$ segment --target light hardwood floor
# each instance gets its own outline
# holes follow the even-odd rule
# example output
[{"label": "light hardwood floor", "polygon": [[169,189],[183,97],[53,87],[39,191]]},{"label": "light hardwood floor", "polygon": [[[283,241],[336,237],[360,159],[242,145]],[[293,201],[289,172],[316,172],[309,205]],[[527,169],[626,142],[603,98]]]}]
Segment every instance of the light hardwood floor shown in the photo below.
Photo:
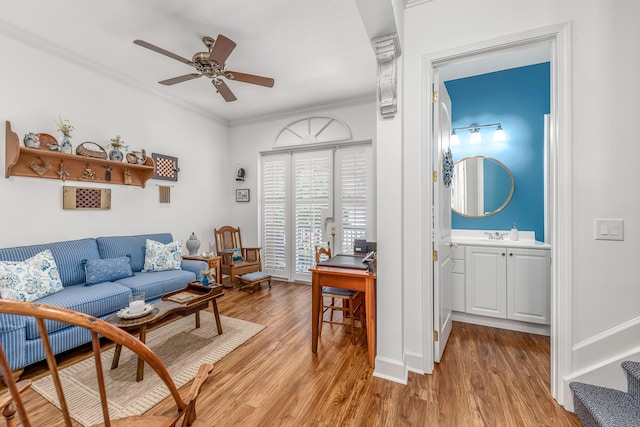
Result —
[{"label": "light hardwood floor", "polygon": [[[274,281],[272,289],[264,285],[252,295],[245,291],[227,290],[219,302],[221,314],[267,325],[266,329],[216,364],[198,399],[196,426],[510,426],[581,426],[576,417],[559,406],[551,397],[549,391],[549,338],[455,322],[444,357],[432,375],[409,374],[408,386],[373,377],[368,366],[364,331],[359,330],[357,344],[352,345],[342,326],[324,325],[317,356],[311,353],[311,288],[307,285]],[[58,410],[30,389],[25,395],[34,426],[62,426]],[[23,377],[35,378],[43,374],[44,368],[37,366],[26,370]],[[171,411],[171,402],[167,400],[150,410],[155,414]],[[64,357],[67,364],[83,356],[80,351]]]}]

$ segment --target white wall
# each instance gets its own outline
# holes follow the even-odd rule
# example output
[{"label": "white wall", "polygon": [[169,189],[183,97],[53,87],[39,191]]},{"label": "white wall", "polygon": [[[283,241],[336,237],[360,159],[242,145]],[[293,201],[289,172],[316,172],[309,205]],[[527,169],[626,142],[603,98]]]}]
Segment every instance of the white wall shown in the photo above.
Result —
[{"label": "white wall", "polygon": [[[257,197],[259,184],[258,179],[260,152],[272,150],[277,136],[284,127],[297,120],[315,116],[324,116],[339,119],[349,126],[354,141],[373,141],[375,151],[376,129],[376,123],[375,100],[370,100],[351,104],[331,106],[319,109],[282,115],[276,117],[266,118],[248,123],[235,124],[230,127],[230,138],[229,159],[225,165],[224,178],[219,185],[225,201],[229,207],[231,225],[238,226],[242,229],[243,244],[248,246],[260,244],[258,217],[259,201]],[[235,203],[235,188],[246,188],[250,190],[251,198],[249,203]],[[239,167],[243,167],[247,171],[246,181],[239,183],[234,180],[235,171]]]},{"label": "white wall", "polygon": [[[229,210],[219,208],[223,195],[220,187],[214,184],[223,180],[223,167],[226,163],[228,130],[226,126],[183,109],[132,85],[111,80],[95,72],[48,54],[44,49],[48,43],[43,39],[34,47],[0,33],[0,50],[3,56],[3,64],[0,73],[0,118],[2,122],[0,162],[5,168],[4,121],[9,121],[21,140],[26,132],[48,133],[58,137],[55,122],[59,115],[70,120],[76,128],[72,141],[75,147],[82,142],[91,141],[105,145],[118,133],[133,150],[145,148],[149,155],[153,152],[179,157],[179,182],[149,180],[145,188],[111,184],[94,184],[68,180],[66,185],[107,187],[112,189],[112,209],[104,211],[75,211],[62,209],[62,182],[56,180],[21,177],[0,178],[0,247],[5,247],[88,237],[159,232],[171,232],[175,239],[187,239],[193,231],[202,241],[200,252],[208,249],[208,242],[213,240],[213,227],[227,221]],[[160,205],[157,184],[171,186],[171,204]]]},{"label": "white wall", "polygon": [[[640,30],[635,21],[640,12],[640,3],[593,0],[526,0],[515,2],[508,0],[488,0],[481,2],[469,0],[435,0],[406,10],[404,46],[405,90],[404,171],[420,168],[420,157],[412,154],[420,151],[420,144],[423,139],[423,61],[424,56],[508,35],[566,22],[572,23],[572,96],[571,100],[573,141],[559,141],[560,144],[572,144],[573,272],[573,345],[577,344],[624,323],[640,318],[640,288],[637,277],[637,255],[640,251],[640,200],[636,188],[640,178],[640,170],[635,164],[640,153],[640,145],[633,125],[640,113],[637,95],[640,91],[640,83],[635,75],[640,65],[640,52],[637,48]],[[600,218],[625,218],[625,239],[622,243],[593,240],[593,219]],[[405,271],[405,313],[411,316],[419,311],[421,289],[419,279],[413,272]],[[423,346],[421,324],[407,322],[405,333],[407,350],[416,351]],[[405,255],[420,254],[421,235],[405,233]],[[420,183],[405,181],[404,193],[426,194]],[[418,226],[419,218],[407,216],[405,226],[406,231]],[[603,358],[615,356],[620,349],[613,347]]]}]

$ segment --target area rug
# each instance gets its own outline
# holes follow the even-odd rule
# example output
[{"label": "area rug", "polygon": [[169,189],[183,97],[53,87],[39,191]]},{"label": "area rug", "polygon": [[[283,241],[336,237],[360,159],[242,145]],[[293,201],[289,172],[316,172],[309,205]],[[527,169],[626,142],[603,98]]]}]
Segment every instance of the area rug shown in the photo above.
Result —
[{"label": "area rug", "polygon": [[[169,371],[177,387],[182,387],[194,378],[201,364],[206,362],[215,363],[265,328],[265,326],[229,317],[221,316],[223,335],[218,335],[213,313],[202,311],[201,316],[201,327],[196,330],[194,316],[187,316],[151,331],[147,333],[146,343],[161,359]],[[145,364],[144,379],[139,382],[135,382],[137,355],[123,347],[118,368],[110,370],[114,347],[103,352],[101,356],[109,402],[110,419],[142,414],[170,395],[169,391],[152,369]],[[84,426],[93,425],[103,421],[95,368],[94,358],[90,357],[59,371],[70,413],[73,418]],[[49,375],[33,382],[32,389],[60,408],[52,378]]]}]

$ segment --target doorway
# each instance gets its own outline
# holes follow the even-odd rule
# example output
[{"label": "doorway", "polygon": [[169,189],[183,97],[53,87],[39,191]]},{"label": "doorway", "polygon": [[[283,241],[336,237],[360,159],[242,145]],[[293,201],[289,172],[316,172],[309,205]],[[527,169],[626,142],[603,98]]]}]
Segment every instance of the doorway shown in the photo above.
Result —
[{"label": "doorway", "polygon": [[[472,75],[510,68],[499,63],[512,60],[519,54],[524,57],[537,49],[549,57],[551,65],[551,119],[549,125],[550,138],[548,179],[549,185],[549,218],[547,226],[553,261],[551,269],[551,324],[550,329],[551,351],[551,393],[560,404],[564,403],[567,388],[562,379],[566,362],[570,357],[571,269],[570,247],[571,237],[571,205],[565,201],[570,199],[571,177],[567,173],[570,169],[570,126],[568,82],[569,78],[568,65],[570,57],[568,52],[569,34],[569,25],[565,24],[520,34],[426,57],[424,71],[428,89],[437,85],[438,74],[450,67],[475,69]],[[424,334],[425,350],[425,372],[432,372],[434,363],[434,338],[431,333],[437,325],[431,316]],[[438,283],[430,279],[426,284],[425,302],[428,314],[439,312],[436,299]],[[426,132],[428,147],[436,145],[434,123],[428,123],[431,132]],[[430,103],[426,117],[432,117],[435,104]],[[438,210],[438,200],[431,194],[433,210]],[[427,277],[433,277],[433,266],[429,262]],[[430,223],[431,240],[436,233]],[[494,67],[479,71],[483,67]],[[427,165],[433,161],[429,157]],[[432,154],[430,148],[426,152]]]}]

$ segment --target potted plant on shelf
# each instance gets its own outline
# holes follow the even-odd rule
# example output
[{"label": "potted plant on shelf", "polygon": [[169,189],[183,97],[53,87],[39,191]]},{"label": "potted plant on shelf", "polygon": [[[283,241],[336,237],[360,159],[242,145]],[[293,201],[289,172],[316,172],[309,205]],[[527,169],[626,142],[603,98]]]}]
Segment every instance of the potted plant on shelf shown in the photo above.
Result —
[{"label": "potted plant on shelf", "polygon": [[112,138],[108,146],[110,148],[109,155],[110,160],[118,161],[122,161],[124,157],[122,150],[125,150],[129,147],[123,143],[125,142],[122,140],[120,135],[116,135],[116,137]]},{"label": "potted plant on shelf", "polygon": [[59,120],[57,123],[58,127],[58,131],[62,134],[62,140],[60,144],[61,151],[64,153],[71,154],[73,153],[72,145],[70,140],[72,131],[76,128],[72,125],[71,125],[68,119],[62,119],[59,115]]}]

